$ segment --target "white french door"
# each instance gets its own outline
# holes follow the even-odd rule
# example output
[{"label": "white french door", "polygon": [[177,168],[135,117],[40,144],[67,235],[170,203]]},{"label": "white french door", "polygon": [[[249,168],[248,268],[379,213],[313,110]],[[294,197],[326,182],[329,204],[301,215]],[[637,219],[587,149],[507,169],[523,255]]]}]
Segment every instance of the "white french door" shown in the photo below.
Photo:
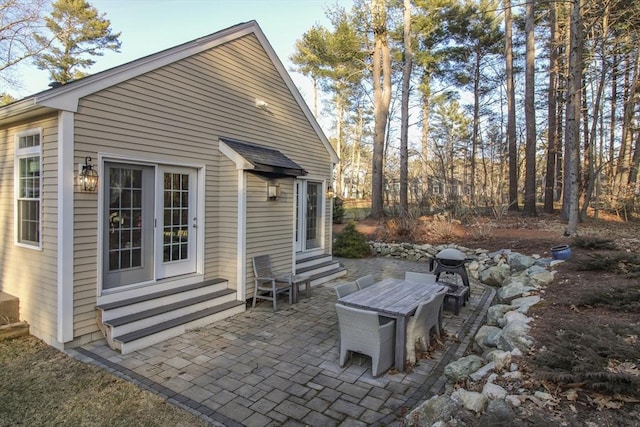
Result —
[{"label": "white french door", "polygon": [[104,197],[103,260],[103,290],[196,272],[197,246],[196,219],[197,205],[197,170],[189,168],[105,162],[104,166],[105,186]]},{"label": "white french door", "polygon": [[196,237],[197,219],[196,214],[197,192],[197,173],[193,169],[163,166],[158,168],[156,188],[161,189],[162,197],[159,198],[156,208],[157,215],[156,240],[158,248],[156,260],[157,268],[157,278],[163,278],[196,272]]},{"label": "white french door", "polygon": [[323,186],[321,182],[317,182],[306,180],[296,180],[296,251],[301,252],[322,247],[322,236],[323,232],[322,227],[323,220],[322,216],[323,212],[322,208],[323,204]]}]

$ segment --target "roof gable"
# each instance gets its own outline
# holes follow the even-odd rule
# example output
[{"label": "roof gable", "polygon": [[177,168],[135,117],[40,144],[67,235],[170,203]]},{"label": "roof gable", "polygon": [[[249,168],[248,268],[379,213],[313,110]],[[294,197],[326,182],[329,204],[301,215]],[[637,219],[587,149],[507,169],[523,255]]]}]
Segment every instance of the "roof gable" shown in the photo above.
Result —
[{"label": "roof gable", "polygon": [[125,81],[229,42],[251,34],[255,35],[290,92],[321,141],[330,156],[332,163],[338,163],[338,157],[285,68],[273,49],[256,21],[248,21],[228,28],[209,35],[147,56],[133,61],[37,94],[4,107],[0,107],[0,119],[7,118],[21,114],[23,118],[33,114],[34,110],[60,110],[77,112],[80,99],[87,96]]}]

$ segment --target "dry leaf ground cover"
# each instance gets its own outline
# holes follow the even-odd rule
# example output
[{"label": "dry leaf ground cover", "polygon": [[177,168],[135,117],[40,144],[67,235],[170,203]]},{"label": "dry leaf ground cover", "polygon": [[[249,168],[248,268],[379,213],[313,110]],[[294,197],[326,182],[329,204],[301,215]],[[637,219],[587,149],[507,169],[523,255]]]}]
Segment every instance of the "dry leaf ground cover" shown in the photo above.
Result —
[{"label": "dry leaf ground cover", "polygon": [[[482,248],[490,250],[509,249],[526,254],[550,255],[550,247],[570,243],[573,252],[572,259],[557,267],[555,280],[544,290],[542,303],[535,306],[529,314],[534,318],[531,333],[537,345],[525,358],[524,378],[500,384],[515,395],[519,390],[540,391],[551,394],[554,399],[544,402],[531,400],[523,403],[517,425],[530,426],[564,425],[571,426],[640,426],[640,261],[640,221],[626,222],[615,216],[604,216],[599,220],[589,219],[580,225],[578,238],[563,237],[564,225],[555,215],[541,215],[535,218],[523,218],[515,213],[501,218],[474,218],[461,222],[424,216],[408,225],[392,221],[378,222],[367,220],[360,221],[357,228],[370,239],[422,243],[456,243],[469,248]],[[500,420],[489,420],[482,417],[476,421],[488,426],[501,425]]]}]

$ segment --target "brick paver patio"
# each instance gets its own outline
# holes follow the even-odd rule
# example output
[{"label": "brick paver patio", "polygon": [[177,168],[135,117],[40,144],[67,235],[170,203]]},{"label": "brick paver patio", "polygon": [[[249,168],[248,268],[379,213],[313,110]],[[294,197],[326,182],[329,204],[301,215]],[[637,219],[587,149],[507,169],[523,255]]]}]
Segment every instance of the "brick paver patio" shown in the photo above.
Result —
[{"label": "brick paver patio", "polygon": [[[448,335],[443,349],[435,352],[432,359],[422,359],[411,369],[403,373],[392,370],[377,378],[372,378],[370,358],[355,355],[343,369],[338,364],[338,324],[334,306],[336,298],[332,283],[312,288],[311,298],[300,298],[299,304],[288,305],[284,298],[279,301],[279,310],[274,313],[269,301],[263,302],[254,309],[125,356],[111,350],[103,341],[68,351],[72,356],[105,369],[161,396],[215,425],[236,426],[298,425],[321,426],[401,425],[403,416],[419,403],[440,392],[446,381],[442,373],[445,365],[466,353],[478,328],[484,323],[486,312],[496,292],[473,281],[470,301],[456,317],[450,310],[445,310],[444,327]],[[362,260],[342,260],[349,274],[340,281],[352,280],[362,275],[372,273],[380,277],[403,277],[405,270],[426,271],[426,264],[380,258]]]}]

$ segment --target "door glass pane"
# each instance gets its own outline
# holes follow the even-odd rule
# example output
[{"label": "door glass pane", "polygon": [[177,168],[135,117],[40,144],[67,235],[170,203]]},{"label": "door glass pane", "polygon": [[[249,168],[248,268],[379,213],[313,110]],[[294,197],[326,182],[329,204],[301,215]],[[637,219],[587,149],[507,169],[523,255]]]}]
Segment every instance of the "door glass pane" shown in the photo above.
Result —
[{"label": "door glass pane", "polygon": [[319,240],[320,231],[319,224],[320,220],[319,213],[320,203],[319,198],[321,185],[316,183],[307,182],[306,219],[306,225],[305,229],[306,233],[306,248],[309,249],[319,247]]},{"label": "door glass pane", "polygon": [[109,271],[115,271],[133,268],[142,266],[142,259],[141,255],[143,247],[142,234],[143,219],[142,212],[142,171],[122,167],[118,168],[112,166],[109,170],[109,193],[110,197],[109,216],[109,238],[108,245]]},{"label": "door glass pane", "polygon": [[188,246],[189,206],[188,202],[189,198],[189,175],[177,173],[164,173],[164,189],[163,216],[164,220],[163,229],[163,262],[168,262],[184,260],[189,258]]}]

